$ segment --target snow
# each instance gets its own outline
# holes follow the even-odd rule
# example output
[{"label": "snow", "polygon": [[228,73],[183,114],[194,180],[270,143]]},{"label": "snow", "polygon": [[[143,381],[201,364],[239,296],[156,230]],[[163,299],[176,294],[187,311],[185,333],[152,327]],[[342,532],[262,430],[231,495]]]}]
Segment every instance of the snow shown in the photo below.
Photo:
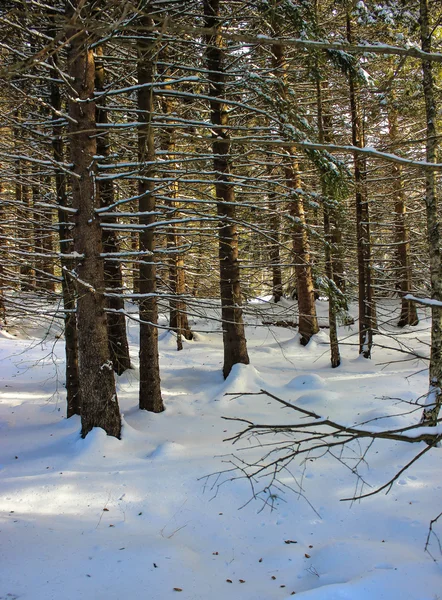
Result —
[{"label": "snow", "polygon": [[[31,600],[121,600],[129,598],[208,600],[287,600],[291,595],[308,600],[433,600],[441,595],[442,559],[435,535],[430,537],[430,554],[424,551],[430,521],[441,512],[441,449],[432,449],[397,479],[388,495],[379,494],[359,502],[341,502],[361,490],[360,481],[343,464],[329,455],[292,464],[290,472],[282,473],[280,489],[271,489],[273,510],[260,499],[253,500],[249,482],[234,472],[211,476],[232,466],[232,453],[244,460],[259,460],[269,439],[223,443],[246,425],[221,417],[236,417],[260,423],[291,423],[301,418],[258,391],[263,389],[285,400],[343,423],[369,423],[377,428],[402,427],[418,421],[422,410],[415,405],[428,388],[427,363],[394,350],[408,346],[421,355],[428,351],[430,309],[420,306],[421,325],[398,330],[391,319],[399,301],[386,301],[378,310],[379,321],[386,315],[370,361],[357,356],[357,329],[340,327],[342,365],[337,369],[329,368],[328,333],[323,328],[307,347],[302,347],[294,329],[260,326],[260,321],[285,318],[296,304],[286,301],[276,307],[266,298],[247,305],[247,337],[252,365],[236,365],[226,382],[222,377],[222,339],[220,326],[214,331],[215,308],[193,321],[197,337],[177,353],[174,334],[160,331],[160,359],[165,413],[151,414],[137,409],[138,373],[136,367],[118,378],[118,398],[123,416],[122,440],[109,437],[101,430],[94,430],[82,441],[79,417],[65,418],[63,339],[59,339],[61,324],[42,319],[26,324],[11,317],[8,329],[0,331],[0,360],[3,368],[0,383],[1,556],[0,598]],[[360,468],[366,492],[384,484],[426,446],[379,440],[372,446]],[[133,364],[137,365],[138,325],[132,318],[128,324]],[[324,324],[328,303],[319,300],[320,323]],[[442,537],[442,523],[435,523],[434,532]]]}]

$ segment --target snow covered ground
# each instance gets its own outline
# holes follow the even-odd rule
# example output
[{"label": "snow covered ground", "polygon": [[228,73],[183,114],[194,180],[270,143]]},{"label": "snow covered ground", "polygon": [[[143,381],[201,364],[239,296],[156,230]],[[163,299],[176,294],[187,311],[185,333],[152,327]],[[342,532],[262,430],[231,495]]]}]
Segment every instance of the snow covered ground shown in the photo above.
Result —
[{"label": "snow covered ground", "polygon": [[[293,595],[306,600],[435,600],[442,597],[442,555],[435,535],[430,538],[430,554],[424,551],[430,520],[442,512],[442,449],[430,451],[394,483],[390,492],[352,503],[340,501],[360,490],[356,476],[345,465],[329,456],[290,465],[294,480],[285,475],[282,483],[296,490],[273,490],[274,511],[252,495],[249,483],[243,479],[228,482],[235,474],[205,477],[228,468],[232,451],[245,460],[258,460],[264,451],[241,442],[234,447],[222,440],[242,428],[239,422],[223,420],[222,416],[243,418],[263,423],[293,422],[294,413],[263,395],[225,395],[264,389],[290,402],[347,424],[370,421],[378,427],[395,427],[419,420],[420,410],[406,415],[427,388],[426,363],[396,350],[407,347],[428,355],[429,323],[421,309],[421,325],[400,331],[393,326],[398,301],[387,301],[381,306],[382,335],[376,335],[373,361],[358,358],[356,328],[340,327],[342,366],[330,369],[327,330],[323,328],[306,349],[300,346],[296,332],[288,328],[259,326],[260,320],[293,319],[291,303],[284,302],[285,315],[271,314],[273,307],[266,302],[250,304],[247,333],[251,366],[236,366],[227,381],[223,381],[221,336],[211,310],[192,319],[198,337],[178,353],[174,336],[165,331],[160,333],[161,371],[166,411],[158,416],[137,410],[137,368],[118,378],[118,395],[124,423],[121,442],[96,429],[82,441],[79,418],[65,419],[63,344],[54,325],[48,332],[42,319],[32,327],[20,324],[0,334],[0,502],[1,516],[0,600],[122,600],[128,598],[200,600],[285,600]],[[380,440],[373,445],[359,471],[369,485],[380,486],[396,474],[423,446]],[[134,366],[137,362],[137,326],[128,322]],[[322,315],[326,315],[326,302],[317,302]],[[434,527],[442,539],[442,522]]]}]

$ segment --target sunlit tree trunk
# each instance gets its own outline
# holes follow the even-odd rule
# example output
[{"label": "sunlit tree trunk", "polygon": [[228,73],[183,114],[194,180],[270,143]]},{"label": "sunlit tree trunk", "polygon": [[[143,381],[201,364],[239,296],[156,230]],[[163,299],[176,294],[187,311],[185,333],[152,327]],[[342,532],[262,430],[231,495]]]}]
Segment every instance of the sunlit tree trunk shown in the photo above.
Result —
[{"label": "sunlit tree trunk", "polygon": [[[427,231],[430,261],[431,291],[432,299],[442,302],[442,274],[440,225],[438,214],[438,195],[435,171],[428,167],[425,171],[425,196],[427,220]],[[436,426],[442,404],[442,306],[434,305],[431,308],[432,315],[431,338],[431,350],[429,374],[429,391],[422,419],[423,424]],[[437,162],[437,148],[438,144],[436,123],[437,119],[437,110],[435,98],[435,88],[432,64],[430,61],[423,61],[422,65],[426,120],[426,162],[431,163]],[[428,0],[420,0],[420,26],[422,51],[431,53],[432,37]]]},{"label": "sunlit tree trunk", "polygon": [[230,142],[228,130],[228,112],[224,102],[226,77],[224,69],[225,50],[223,38],[218,32],[220,21],[220,0],[204,0],[205,27],[217,31],[206,36],[206,55],[210,95],[210,116],[213,127],[213,140],[214,168],[216,180],[215,186],[219,223],[218,228],[219,246],[220,283],[224,354],[223,374],[226,379],[236,363],[249,364],[249,360],[241,306],[242,302],[238,256],[238,236],[235,218],[235,190],[230,178],[229,158],[230,154]]},{"label": "sunlit tree trunk", "polygon": [[[112,254],[117,254],[119,250],[119,242],[117,234],[114,229],[106,229],[105,224],[102,230],[103,250],[106,255],[105,262],[105,285],[109,294],[107,298],[107,321],[110,350],[114,371],[120,375],[131,366],[126,329],[126,319],[124,313],[124,300],[117,295],[123,293],[123,282],[121,264],[118,259],[112,259]],[[103,93],[105,89],[105,70],[103,60],[103,45],[98,45],[95,49],[95,85],[97,93]],[[114,200],[114,187],[112,179],[102,179],[97,182],[97,186],[101,208],[112,207]],[[97,139],[97,152],[100,162],[106,163],[109,159],[111,150],[108,131],[100,129]],[[105,104],[105,96],[101,96],[97,104],[96,116],[97,124],[106,126],[108,122],[107,112]],[[102,213],[104,222],[114,224],[118,221],[115,217],[110,217]]]},{"label": "sunlit tree trunk", "polygon": [[70,131],[70,154],[73,172],[71,179],[73,206],[76,211],[73,230],[74,250],[81,256],[75,268],[78,288],[78,304],[77,308],[80,392],[82,403],[81,410],[82,434],[83,438],[95,427],[101,427],[110,435],[120,438],[121,421],[116,393],[112,362],[110,358],[105,309],[106,305],[104,294],[104,266],[102,256],[101,228],[96,211],[98,204],[95,186],[95,157],[97,153],[94,90],[95,65],[93,51],[89,45],[89,35],[84,24],[93,27],[90,3],[79,0],[67,0],[66,11],[71,23],[66,34],[70,42],[68,53],[68,71],[71,85],[69,101]]},{"label": "sunlit tree trunk", "polygon": [[[169,286],[171,297],[169,302],[170,310],[169,326],[177,335],[177,349],[182,350],[182,336],[187,340],[194,339],[189,324],[186,303],[183,298],[186,292],[185,269],[185,255],[178,249],[184,242],[184,238],[178,234],[177,228],[174,223],[170,223],[167,228],[167,247],[170,254],[168,258],[169,268]],[[161,100],[162,112],[168,116],[168,125],[161,134],[161,146],[170,165],[167,176],[172,179],[167,188],[168,197],[167,204],[171,211],[173,220],[178,213],[179,203],[177,200],[179,190],[178,182],[174,177],[176,155],[175,154],[175,141],[176,133],[170,119],[174,109],[174,103],[172,97],[164,96]],[[170,62],[168,48],[164,48],[161,57],[166,62]],[[168,68],[163,68],[161,73],[165,82],[168,78]],[[171,90],[171,85],[165,84],[162,89]]]},{"label": "sunlit tree trunk", "polygon": [[[302,187],[301,177],[298,164],[295,157],[296,148],[288,146],[285,150],[284,168],[285,182],[289,192],[289,211],[292,218],[292,240],[297,288],[299,319],[299,332],[301,344],[306,345],[314,334],[319,331],[315,305],[314,288],[308,231],[307,229],[303,199],[299,191]],[[274,73],[277,78],[279,94],[284,106],[288,100],[287,66],[284,54],[284,47],[280,44],[273,44],[272,49],[272,60]]]}]

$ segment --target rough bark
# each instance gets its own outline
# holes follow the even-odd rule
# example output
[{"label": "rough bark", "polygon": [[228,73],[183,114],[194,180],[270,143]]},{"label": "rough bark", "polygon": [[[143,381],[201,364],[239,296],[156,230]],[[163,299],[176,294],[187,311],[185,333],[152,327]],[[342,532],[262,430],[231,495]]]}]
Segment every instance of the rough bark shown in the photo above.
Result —
[{"label": "rough bark", "polygon": [[[295,269],[297,289],[299,318],[299,332],[301,344],[306,346],[313,335],[319,331],[315,305],[314,288],[308,231],[306,225],[305,211],[302,195],[298,192],[302,187],[299,167],[295,156],[296,152],[295,148],[289,145],[285,150],[286,156],[284,163],[285,182],[290,194],[289,205],[289,211],[292,218],[292,244],[295,263]],[[284,47],[280,44],[274,44],[272,48],[272,60],[274,72],[278,81],[278,92],[283,105],[287,102],[287,66],[284,54]]]},{"label": "rough bark", "polygon": [[80,392],[82,403],[81,412],[83,438],[95,427],[101,427],[110,435],[120,438],[121,422],[109,349],[105,309],[106,305],[104,294],[104,266],[102,256],[101,227],[95,211],[98,206],[95,187],[96,125],[95,120],[94,83],[95,69],[93,52],[88,43],[88,34],[83,23],[89,23],[91,19],[90,3],[69,0],[66,4],[66,11],[71,23],[67,33],[70,44],[68,51],[68,69],[72,87],[69,99],[70,131],[70,152],[73,165],[72,188],[73,206],[76,210],[73,232],[74,250],[82,256],[76,267],[78,294],[77,312]]},{"label": "rough bark", "polygon": [[[269,219],[271,235],[271,240],[269,246],[269,259],[272,276],[272,290],[273,302],[278,303],[283,296],[282,275],[280,251],[280,231],[281,221],[276,202],[276,195],[273,191],[269,193],[268,203]],[[269,163],[266,168],[269,180],[271,180],[273,172],[272,166]]]},{"label": "rough bark", "polygon": [[[19,283],[21,291],[32,291],[35,287],[35,283],[30,254],[33,248],[31,228],[29,223],[30,219],[30,212],[31,208],[30,203],[29,187],[24,182],[26,178],[25,168],[21,159],[17,158],[15,162],[15,201],[17,213],[17,234],[18,250],[25,254],[20,257],[19,276]],[[16,125],[14,129],[14,139],[15,153],[20,156],[21,150],[22,135],[20,127],[21,116],[19,110],[15,111]]]},{"label": "rough bark", "polygon": [[[323,198],[323,209],[325,264],[325,269],[329,290],[328,298],[329,310],[328,309],[329,317],[330,355],[332,368],[338,367],[341,363],[339,347],[337,323],[337,317],[338,309],[336,295],[333,287],[334,265],[334,249],[331,230],[331,215],[332,211],[329,205],[330,200],[333,196],[333,190],[330,190],[324,173],[321,176],[321,183]],[[324,114],[323,97],[321,84],[321,80],[318,75],[316,82],[317,91],[318,127],[320,143],[331,142],[329,133],[325,131],[324,124]]]},{"label": "rough bark", "polygon": [[[124,301],[121,297],[110,295],[107,299],[107,321],[110,353],[114,371],[119,375],[131,367],[126,328],[126,318],[124,314]],[[111,256],[106,256],[104,269],[106,290],[112,294],[121,294],[123,290],[123,282],[121,264],[118,260],[113,260]],[[95,49],[95,86],[97,92],[105,92],[105,71],[103,59],[103,45],[98,45]],[[114,201],[114,185],[111,179],[97,181],[97,186],[101,208],[110,207]],[[107,255],[119,253],[119,243],[118,236],[114,229],[107,229],[103,226],[102,233],[103,252]],[[100,162],[107,163],[111,151],[109,139],[109,132],[101,129],[100,134],[97,138],[97,154],[100,158]],[[107,125],[108,121],[105,98],[103,95],[97,103],[96,114],[97,124]],[[117,223],[117,217],[109,217],[102,213],[105,223]]]},{"label": "rough bark", "polygon": [[[359,353],[366,358],[371,358],[371,353],[373,342],[374,307],[371,276],[371,253],[370,222],[366,175],[367,170],[366,157],[355,151],[354,156],[354,171],[355,189],[357,246],[359,309]],[[364,146],[362,121],[359,108],[359,90],[354,72],[350,70],[348,75],[352,131],[352,144],[360,149]],[[353,40],[351,18],[347,13],[347,39],[350,44]]]},{"label": "rough bark", "polygon": [[[224,69],[224,42],[221,35],[214,33],[205,36],[207,66],[210,94],[210,115],[213,128],[212,148],[214,157],[213,161],[216,180],[215,187],[219,223],[218,227],[221,303],[224,353],[223,374],[226,379],[236,363],[249,364],[249,359],[241,307],[242,301],[238,255],[238,235],[235,220],[235,190],[230,178],[230,141],[228,131],[228,112],[224,102],[226,77]],[[220,26],[219,0],[204,0],[205,26],[216,31]]]},{"label": "rough bark", "polygon": [[[183,299],[186,293],[185,262],[184,254],[179,251],[180,244],[184,243],[183,237],[178,234],[176,226],[172,223],[167,228],[167,246],[169,253],[169,288],[172,295],[169,302],[170,310],[169,326],[177,335],[177,349],[182,350],[182,336],[187,340],[193,340],[193,334],[189,325],[186,303]],[[167,204],[174,216],[178,213],[179,204],[177,200],[178,194],[178,182],[174,177],[174,169],[173,162],[175,158],[175,131],[171,124],[170,117],[174,110],[174,103],[172,98],[166,96],[162,98],[161,102],[163,114],[168,115],[168,127],[162,132],[161,147],[165,153],[165,157],[171,164],[168,176],[173,179],[168,186],[168,197]],[[166,62],[170,62],[168,49],[164,48],[161,57]],[[168,78],[167,68],[163,68],[161,74],[165,82]],[[173,86],[166,84],[162,88],[171,90]]]},{"label": "rough bark", "polygon": [[[441,244],[440,227],[438,215],[438,202],[436,178],[435,171],[428,167],[425,172],[425,197],[427,220],[427,231],[430,259],[431,295],[432,299],[442,302],[442,268],[440,244]],[[442,306],[432,306],[431,349],[429,376],[429,392],[422,418],[422,422],[432,426],[436,426],[442,404]],[[432,65],[430,61],[422,61],[423,83],[426,117],[426,162],[431,163],[437,162],[437,110],[434,90],[435,86]],[[428,2],[427,0],[420,0],[420,19],[421,47],[424,52],[431,52],[432,38]]]},{"label": "rough bark", "polygon": [[[62,256],[61,261],[62,293],[64,313],[64,326],[66,369],[67,417],[81,414],[81,402],[79,386],[78,349],[76,313],[76,293],[74,281],[68,274],[71,262]],[[55,176],[56,201],[58,208],[58,230],[60,251],[62,255],[71,253],[73,249],[70,232],[69,212],[63,210],[68,204],[66,189],[66,174],[60,169],[56,169]],[[56,163],[62,163],[64,159],[63,126],[60,122],[59,116],[62,106],[62,99],[58,82],[56,68],[51,70],[52,80],[50,94],[50,102],[53,110],[52,121],[53,136],[52,141],[53,156]],[[56,53],[51,59],[55,67],[58,59]],[[52,30],[48,33],[52,38],[56,32]]]},{"label": "rough bark", "polygon": [[[139,192],[139,212],[143,213],[138,220],[143,227],[139,237],[139,249],[142,254],[139,270],[139,292],[145,296],[140,301],[139,309],[140,321],[140,375],[139,408],[158,413],[164,410],[161,391],[158,344],[158,313],[156,280],[155,249],[155,219],[154,168],[155,154],[154,135],[151,123],[153,112],[152,88],[144,87],[138,90],[138,120],[141,124],[138,128],[138,160],[140,165]],[[137,41],[138,59],[137,64],[139,85],[152,83],[154,74],[154,42],[147,32],[143,35],[143,27],[150,31],[154,22],[146,13],[140,20],[140,28],[141,34]]]},{"label": "rough bark", "polygon": [[4,221],[4,204],[2,199],[3,189],[3,184],[0,180],[0,248],[0,328],[6,324],[6,314],[5,291],[4,273],[5,251],[5,239],[4,230],[2,225]]},{"label": "rough bark", "polygon": [[[393,192],[394,210],[394,223],[395,239],[397,250],[398,272],[398,276],[397,280],[401,294],[401,311],[398,323],[399,328],[408,325],[416,326],[419,322],[416,305],[404,297],[412,291],[412,269],[411,264],[409,234],[406,219],[406,207],[405,196],[403,187],[402,166],[396,163],[392,163]],[[388,117],[389,123],[389,134],[390,140],[393,145],[397,143],[398,139],[398,118],[397,111],[393,105],[389,111]]]}]

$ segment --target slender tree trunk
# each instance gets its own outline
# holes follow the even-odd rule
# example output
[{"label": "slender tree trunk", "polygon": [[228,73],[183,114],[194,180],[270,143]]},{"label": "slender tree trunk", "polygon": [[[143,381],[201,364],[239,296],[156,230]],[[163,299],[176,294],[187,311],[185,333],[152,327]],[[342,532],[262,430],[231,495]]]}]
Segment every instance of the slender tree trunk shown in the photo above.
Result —
[{"label": "slender tree trunk", "polygon": [[[126,319],[124,313],[124,300],[117,295],[123,293],[123,281],[121,267],[121,263],[110,256],[106,256],[105,263],[105,287],[111,295],[107,297],[107,321],[110,353],[114,371],[120,375],[127,369],[131,368],[126,328]],[[95,83],[96,91],[102,94],[105,90],[105,70],[103,60],[103,45],[98,45],[95,49]],[[114,187],[112,179],[105,179],[97,182],[101,208],[110,207],[114,204]],[[104,226],[102,230],[103,251],[107,255],[117,254],[119,250],[119,242],[117,234],[114,229],[108,229]],[[101,162],[105,163],[109,160],[110,154],[109,132],[101,129],[100,134],[97,138],[97,153]],[[103,95],[97,104],[96,117],[97,124],[106,126],[108,122],[105,97]],[[106,223],[117,223],[117,217],[109,217],[102,213]]]},{"label": "slender tree trunk", "polygon": [[[67,417],[81,414],[81,402],[79,386],[78,346],[76,315],[76,293],[74,280],[67,274],[72,262],[61,256],[62,293],[64,312],[64,328],[66,367]],[[66,175],[60,168],[55,171],[55,180],[56,200],[58,208],[58,230],[60,250],[60,254],[70,254],[73,250],[70,231],[69,210],[64,210],[68,205],[66,189]],[[53,156],[56,163],[64,163],[63,125],[60,116],[62,101],[59,84],[57,82],[57,73],[56,68],[58,57],[54,53],[52,60],[54,67],[51,71],[52,78],[50,102],[53,110],[52,121],[53,136],[52,141]],[[48,32],[51,37],[55,37],[55,27]]]},{"label": "slender tree trunk", "polygon": [[[354,159],[355,194],[356,204],[356,222],[358,269],[359,311],[359,353],[366,358],[370,358],[373,342],[374,307],[372,291],[371,270],[371,245],[369,212],[366,176],[367,168],[365,156],[355,151]],[[359,91],[354,73],[350,69],[349,76],[349,85],[352,131],[352,142],[354,146],[360,148],[364,146],[362,122],[359,109]],[[347,39],[349,43],[353,42],[351,19],[349,12],[347,18]]]},{"label": "slender tree trunk", "polygon": [[[269,247],[269,258],[272,275],[272,290],[273,302],[278,303],[283,296],[282,275],[280,251],[280,231],[281,221],[276,202],[276,194],[272,190],[269,194],[268,202],[268,206],[271,236],[271,241]],[[273,171],[272,167],[269,163],[266,168],[269,180],[271,180]],[[270,162],[270,157],[267,158]]]},{"label": "slender tree trunk", "polygon": [[[401,311],[398,323],[399,328],[408,325],[416,326],[419,322],[416,304],[404,298],[412,291],[412,272],[410,254],[410,246],[408,228],[406,222],[406,207],[402,176],[402,168],[400,164],[396,163],[392,163],[393,192],[394,206],[394,221],[395,241],[397,245],[397,258],[399,267],[398,276],[398,282],[401,293]],[[389,134],[390,140],[393,145],[397,143],[398,139],[398,117],[396,108],[392,106],[389,111],[388,117],[389,125]]]},{"label": "slender tree trunk", "polygon": [[[139,248],[142,255],[139,270],[140,274],[139,289],[141,294],[145,295],[140,301],[139,309],[140,321],[140,375],[139,408],[158,413],[164,410],[161,391],[158,344],[158,313],[155,256],[155,193],[154,170],[155,152],[154,135],[151,121],[153,113],[153,101],[152,88],[147,86],[139,89],[138,94],[139,123],[138,132],[138,160],[140,164],[139,193],[139,210],[142,215],[139,219],[140,225],[144,226],[139,237]],[[154,78],[154,65],[153,60],[155,44],[148,31],[152,28],[153,22],[149,15],[145,14],[140,18],[140,36],[138,40],[138,85],[151,84]]]},{"label": "slender tree trunk", "polygon": [[5,214],[4,208],[3,193],[3,184],[0,180],[0,328],[6,324],[6,314],[5,291],[4,271],[5,255],[5,236],[3,226]]},{"label": "slender tree trunk", "polygon": [[[329,203],[333,195],[333,190],[329,189],[327,179],[324,174],[321,174],[321,181],[323,200],[323,212],[325,245],[325,268],[329,291],[329,327],[331,364],[332,368],[338,367],[341,363],[338,337],[337,318],[338,308],[336,294],[333,284],[334,260],[334,249],[331,231],[331,211]],[[328,132],[326,133],[324,127],[324,112],[321,80],[319,76],[316,78],[317,92],[319,143],[330,142],[330,136]]]},{"label": "slender tree trunk", "polygon": [[[236,363],[249,364],[249,360],[241,306],[242,302],[238,256],[238,235],[237,231],[234,187],[231,181],[229,161],[230,153],[230,141],[228,131],[228,113],[224,102],[226,77],[224,69],[224,40],[217,32],[206,36],[206,54],[210,92],[211,121],[213,125],[213,140],[214,168],[216,180],[215,188],[219,221],[218,232],[219,244],[220,284],[224,354],[223,374],[226,379]],[[205,27],[216,30],[220,27],[219,0],[204,0]]]},{"label": "slender tree trunk", "polygon": [[[285,180],[290,193],[289,208],[293,223],[292,228],[293,252],[295,260],[295,268],[297,288],[299,319],[299,332],[301,344],[306,346],[313,335],[319,331],[315,303],[313,277],[308,234],[302,195],[298,193],[302,186],[298,163],[295,158],[296,149],[289,146],[285,151],[287,156],[284,163]],[[272,47],[272,58],[274,73],[277,77],[279,93],[283,106],[288,102],[287,65],[285,59],[283,46],[275,43]]]},{"label": "slender tree trunk", "polygon": [[[35,285],[30,257],[30,253],[33,247],[31,238],[32,236],[30,224],[31,210],[29,192],[29,187],[23,183],[27,176],[24,170],[24,166],[21,159],[17,158],[15,162],[15,199],[17,214],[17,230],[18,250],[24,254],[20,257],[19,276],[19,286],[22,291],[30,291],[34,289]],[[21,149],[22,135],[20,128],[21,118],[20,112],[16,109],[15,114],[17,125],[14,131],[14,140],[15,152],[18,156],[22,153]]]},{"label": "slender tree trunk", "polygon": [[[193,335],[189,326],[186,303],[183,299],[186,291],[184,254],[178,250],[180,244],[184,240],[178,235],[176,225],[172,223],[167,226],[167,247],[170,253],[169,258],[169,286],[172,296],[169,302],[170,310],[169,326],[177,335],[177,349],[182,350],[182,336],[187,340],[193,340]],[[169,177],[174,177],[175,143],[175,130],[172,126],[170,118],[174,110],[173,99],[167,96],[161,100],[163,114],[168,115],[168,126],[162,133],[161,146],[166,158],[170,163]],[[173,179],[168,187],[168,197],[167,204],[172,210],[174,217],[178,214],[179,202],[176,200],[178,196],[178,181]],[[163,60],[170,63],[168,48],[164,48],[161,54]],[[161,75],[166,82],[168,77],[167,68],[163,68]],[[162,87],[171,91],[172,85],[166,84]]]},{"label": "slender tree trunk", "polygon": [[[438,202],[436,178],[435,171],[428,167],[425,171],[425,182],[426,192],[425,196],[427,219],[427,230],[430,260],[431,292],[432,299],[442,302],[442,273],[440,224],[438,214]],[[436,426],[442,404],[442,306],[432,306],[431,349],[429,376],[429,392],[422,418],[424,424]],[[431,163],[437,162],[437,110],[434,91],[434,79],[431,61],[422,61],[423,81],[426,115],[426,162]],[[431,53],[432,32],[431,34],[428,0],[420,0],[420,25],[422,50]]]},{"label": "slender tree trunk", "polygon": [[76,267],[78,291],[78,306],[77,311],[78,327],[79,371],[81,406],[82,437],[86,436],[94,427],[101,427],[110,435],[120,438],[121,422],[110,355],[105,309],[106,305],[104,294],[104,266],[102,256],[101,228],[96,212],[99,205],[95,187],[96,125],[95,119],[94,84],[95,69],[93,52],[88,43],[89,35],[83,23],[90,25],[92,18],[91,4],[80,0],[67,0],[66,12],[71,21],[67,34],[70,44],[68,52],[68,72],[71,79],[72,95],[69,99],[71,161],[73,165],[72,188],[73,206],[76,210],[73,229],[74,249],[81,257]]}]

